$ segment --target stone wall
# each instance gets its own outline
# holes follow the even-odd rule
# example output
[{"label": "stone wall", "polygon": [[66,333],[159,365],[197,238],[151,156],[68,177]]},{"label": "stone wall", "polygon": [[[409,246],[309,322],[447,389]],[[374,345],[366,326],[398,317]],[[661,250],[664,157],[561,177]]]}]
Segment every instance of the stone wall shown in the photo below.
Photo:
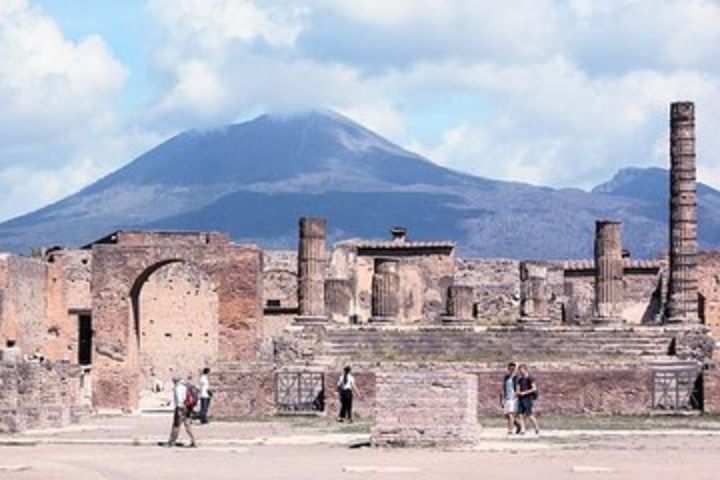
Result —
[{"label": "stone wall", "polygon": [[46,321],[47,303],[46,287],[47,269],[45,262],[41,259],[8,255],[3,255],[0,259],[4,287],[0,292],[2,296],[2,310],[0,314],[2,326],[0,333],[0,339],[3,343],[7,339],[14,339],[22,350],[27,353],[32,353],[39,349],[43,350],[49,335],[53,336],[53,332],[49,332]]},{"label": "stone wall", "polygon": [[716,340],[720,340],[720,252],[701,252],[698,256],[698,278],[700,298],[700,316]]},{"label": "stone wall", "polygon": [[275,394],[274,390],[275,375],[273,366],[268,364],[248,363],[224,363],[216,366],[212,371],[209,379],[213,396],[211,406],[211,416],[223,418],[254,417],[272,415],[275,410]]},{"label": "stone wall", "polygon": [[458,258],[455,262],[454,284],[463,285],[468,285],[473,287],[476,318],[485,323],[511,323],[518,319],[520,307],[520,292],[519,261],[506,259],[490,259]]},{"label": "stone wall", "polygon": [[265,250],[264,255],[263,276],[264,280],[263,304],[266,308],[276,305],[283,309],[298,309],[297,254],[295,251],[278,250]]},{"label": "stone wall", "polygon": [[[579,367],[570,365],[560,366],[537,366],[531,373],[536,380],[540,394],[535,406],[538,414],[591,414],[595,413],[627,415],[649,413],[651,409],[652,383],[652,372],[648,367],[640,364],[619,366],[598,364]],[[478,406],[480,415],[499,416],[503,414],[500,404],[501,385],[504,373],[499,366],[497,372],[478,372]]]},{"label": "stone wall", "polygon": [[716,364],[712,364],[708,369],[703,372],[703,388],[704,392],[703,399],[703,408],[705,413],[717,415],[720,414],[720,367]]},{"label": "stone wall", "polygon": [[[93,388],[93,403],[99,407],[131,409],[137,407],[140,374],[138,328],[143,322],[139,299],[144,285],[152,274],[168,264],[180,262],[189,264],[201,270],[212,282],[218,298],[218,357],[220,361],[228,361],[255,358],[263,335],[262,295],[262,253],[258,248],[226,244],[221,242],[215,243],[211,239],[210,243],[184,244],[161,243],[157,245],[121,245],[100,243],[93,246],[92,278],[93,318],[95,353],[93,364],[94,379]],[[157,321],[174,322],[170,317]]]},{"label": "stone wall", "polygon": [[375,414],[375,423],[371,435],[371,442],[377,446],[447,446],[463,444],[472,444],[477,438],[479,431],[477,420],[477,393],[478,385],[476,376],[454,371],[411,371],[381,372],[377,374]]},{"label": "stone wall", "polygon": [[140,316],[139,329],[139,359],[142,372],[143,388],[149,389],[158,382],[166,384],[167,389],[171,388],[171,379],[175,374],[185,378],[189,375],[194,378],[203,367],[214,365],[218,358],[219,329],[218,320],[218,298],[215,285],[208,276],[195,266],[187,263],[175,262],[161,267],[150,275],[140,292],[139,305]]},{"label": "stone wall", "polygon": [[70,423],[76,423],[87,416],[90,410],[89,404],[83,396],[82,381],[82,373],[80,367],[64,364],[43,364],[30,362],[13,365],[0,365],[0,433],[14,433],[29,429],[61,427]]},{"label": "stone wall", "polygon": [[92,255],[90,250],[54,250],[47,253],[45,259],[47,267],[47,324],[48,338],[42,352],[46,358],[57,361],[66,360],[77,363],[78,359],[79,328],[77,315],[81,312],[90,313],[92,306],[92,300],[90,291]]}]

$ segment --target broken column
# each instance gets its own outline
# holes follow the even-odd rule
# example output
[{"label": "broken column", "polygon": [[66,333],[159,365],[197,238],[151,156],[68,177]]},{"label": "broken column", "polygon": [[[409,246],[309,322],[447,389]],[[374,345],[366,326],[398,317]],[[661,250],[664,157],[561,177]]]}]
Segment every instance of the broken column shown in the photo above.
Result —
[{"label": "broken column", "polygon": [[298,321],[325,321],[325,296],[324,291],[325,285],[326,263],[325,241],[326,237],[326,223],[324,218],[300,218],[299,227],[298,272],[298,298],[299,312]]},{"label": "broken column", "polygon": [[397,260],[391,259],[383,259],[379,258],[375,260],[374,269],[374,273],[372,279],[372,317],[369,321],[383,323],[394,322],[399,315],[400,305],[400,287],[399,264]]},{"label": "broken column", "polygon": [[549,302],[551,297],[548,284],[548,269],[546,265],[530,262],[521,262],[520,267],[521,289],[521,315],[524,321],[533,320],[545,320],[549,319]]},{"label": "broken column", "polygon": [[623,288],[623,265],[621,235],[621,222],[609,220],[597,220],[596,225],[596,233],[594,249],[595,257],[595,315],[597,320],[604,321],[622,318]]},{"label": "broken column", "polygon": [[666,312],[666,321],[673,323],[681,322],[692,323],[699,322],[698,307],[697,252],[696,156],[695,151],[694,106],[693,102],[676,102],[671,104],[670,115],[670,154],[671,158],[670,181],[670,257],[669,290]]},{"label": "broken column", "polygon": [[474,294],[473,287],[468,285],[452,285],[448,288],[447,305],[447,316],[442,318],[445,323],[463,322],[473,322]]}]

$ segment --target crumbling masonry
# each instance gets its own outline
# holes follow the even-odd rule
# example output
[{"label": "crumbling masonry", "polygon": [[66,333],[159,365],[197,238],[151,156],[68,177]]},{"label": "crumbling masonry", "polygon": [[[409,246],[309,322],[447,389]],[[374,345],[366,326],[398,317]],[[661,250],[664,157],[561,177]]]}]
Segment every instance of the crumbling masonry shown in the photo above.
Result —
[{"label": "crumbling masonry", "polygon": [[[333,409],[338,399],[332,386],[342,365],[352,363],[365,396],[356,406],[359,416],[375,416],[375,400],[384,409],[407,394],[387,371],[419,372],[407,387],[425,389],[431,371],[441,384],[471,385],[474,396],[446,400],[460,409],[447,411],[450,424],[462,416],[463,433],[474,428],[466,409],[497,415],[497,386],[503,363],[510,359],[530,362],[543,386],[542,410],[562,412],[644,413],[659,409],[720,411],[720,378],[712,359],[714,341],[720,334],[720,252],[698,252],[693,103],[683,102],[671,105],[671,202],[669,259],[636,260],[623,253],[620,222],[602,219],[596,223],[595,258],[546,261],[458,257],[451,241],[416,241],[404,228],[394,227],[388,240],[347,239],[327,248],[325,218],[300,218],[297,251],[262,250],[252,245],[236,245],[223,233],[118,231],[77,250],[52,248],[32,257],[0,255],[0,342],[17,345],[6,350],[4,358],[44,357],[43,368],[64,373],[40,375],[30,388],[64,392],[52,397],[69,409],[35,414],[33,395],[23,400],[31,410],[17,412],[17,394],[7,393],[0,399],[0,425],[58,424],[80,416],[81,408],[136,410],[157,390],[166,389],[171,375],[194,376],[201,367],[211,366],[218,386],[214,412],[225,415],[262,415],[274,412],[280,395],[279,379],[307,373],[326,381],[296,384],[310,388],[310,401],[298,399],[298,406]],[[705,390],[687,396],[688,401],[669,403],[658,380],[679,371],[688,379],[703,375]],[[14,362],[0,373],[8,384],[17,385],[25,374]],[[378,443],[395,442],[390,429],[376,437]],[[444,442],[441,432],[425,440]],[[591,379],[592,395],[582,386]]]}]

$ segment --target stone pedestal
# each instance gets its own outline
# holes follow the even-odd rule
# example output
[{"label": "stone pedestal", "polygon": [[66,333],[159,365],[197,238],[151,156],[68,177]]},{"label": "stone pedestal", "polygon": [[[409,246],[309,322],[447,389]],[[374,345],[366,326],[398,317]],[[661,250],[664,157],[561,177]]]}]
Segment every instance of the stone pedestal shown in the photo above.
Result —
[{"label": "stone pedestal", "polygon": [[670,181],[670,259],[669,288],[666,312],[666,321],[672,323],[699,323],[698,306],[697,252],[697,222],[696,169],[694,104],[690,102],[676,102],[671,104],[670,117],[670,154],[671,158]]},{"label": "stone pedestal", "polygon": [[299,323],[314,323],[326,321],[325,306],[325,294],[326,256],[325,247],[326,231],[325,220],[321,218],[301,218],[299,224],[298,271],[298,315],[296,319]]},{"label": "stone pedestal", "polygon": [[391,323],[395,321],[399,315],[400,305],[400,287],[399,264],[397,260],[391,259],[375,259],[374,272],[372,280],[372,316],[370,320],[373,323]]},{"label": "stone pedestal", "polygon": [[473,444],[478,439],[479,429],[477,418],[478,380],[476,375],[455,372],[409,371],[385,371],[376,375],[375,426],[371,433],[371,443],[376,446],[448,447]]},{"label": "stone pedestal", "polygon": [[595,321],[603,323],[622,320],[622,304],[624,296],[623,289],[623,265],[621,235],[621,223],[609,220],[598,220],[596,224],[596,234],[594,251],[595,257]]}]

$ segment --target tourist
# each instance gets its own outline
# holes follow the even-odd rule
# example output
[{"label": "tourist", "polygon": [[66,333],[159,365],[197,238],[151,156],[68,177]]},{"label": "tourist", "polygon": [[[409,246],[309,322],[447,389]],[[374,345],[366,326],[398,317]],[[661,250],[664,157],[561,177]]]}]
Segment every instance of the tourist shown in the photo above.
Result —
[{"label": "tourist", "polygon": [[196,445],[191,426],[191,420],[190,416],[194,407],[193,402],[190,398],[188,385],[177,376],[174,376],[172,380],[174,385],[173,390],[174,413],[172,427],[169,440],[166,445],[169,447],[175,446],[179,433],[181,424],[183,425],[190,440],[189,447],[195,447]]},{"label": "tourist", "polygon": [[342,422],[346,420],[350,423],[353,423],[352,413],[353,393],[360,394],[355,384],[354,376],[352,375],[350,366],[346,366],[344,369],[343,374],[340,378],[337,385],[341,406],[338,421]]},{"label": "tourist", "polygon": [[511,435],[520,431],[520,426],[516,415],[517,411],[517,399],[516,395],[517,383],[517,367],[515,362],[510,362],[507,367],[507,373],[504,377],[501,392],[501,404],[505,416],[507,420],[508,434]]},{"label": "tourist", "polygon": [[209,422],[208,417],[208,413],[211,397],[212,399],[212,391],[210,390],[209,377],[210,369],[206,366],[202,371],[199,381],[200,389],[200,411],[199,415],[201,424],[206,424]]},{"label": "tourist", "polygon": [[520,425],[521,433],[525,433],[526,423],[528,420],[532,425],[536,434],[539,434],[539,429],[537,421],[533,413],[533,405],[538,396],[538,389],[535,380],[530,374],[527,365],[521,364],[519,367],[519,374],[517,380],[518,416]]}]

